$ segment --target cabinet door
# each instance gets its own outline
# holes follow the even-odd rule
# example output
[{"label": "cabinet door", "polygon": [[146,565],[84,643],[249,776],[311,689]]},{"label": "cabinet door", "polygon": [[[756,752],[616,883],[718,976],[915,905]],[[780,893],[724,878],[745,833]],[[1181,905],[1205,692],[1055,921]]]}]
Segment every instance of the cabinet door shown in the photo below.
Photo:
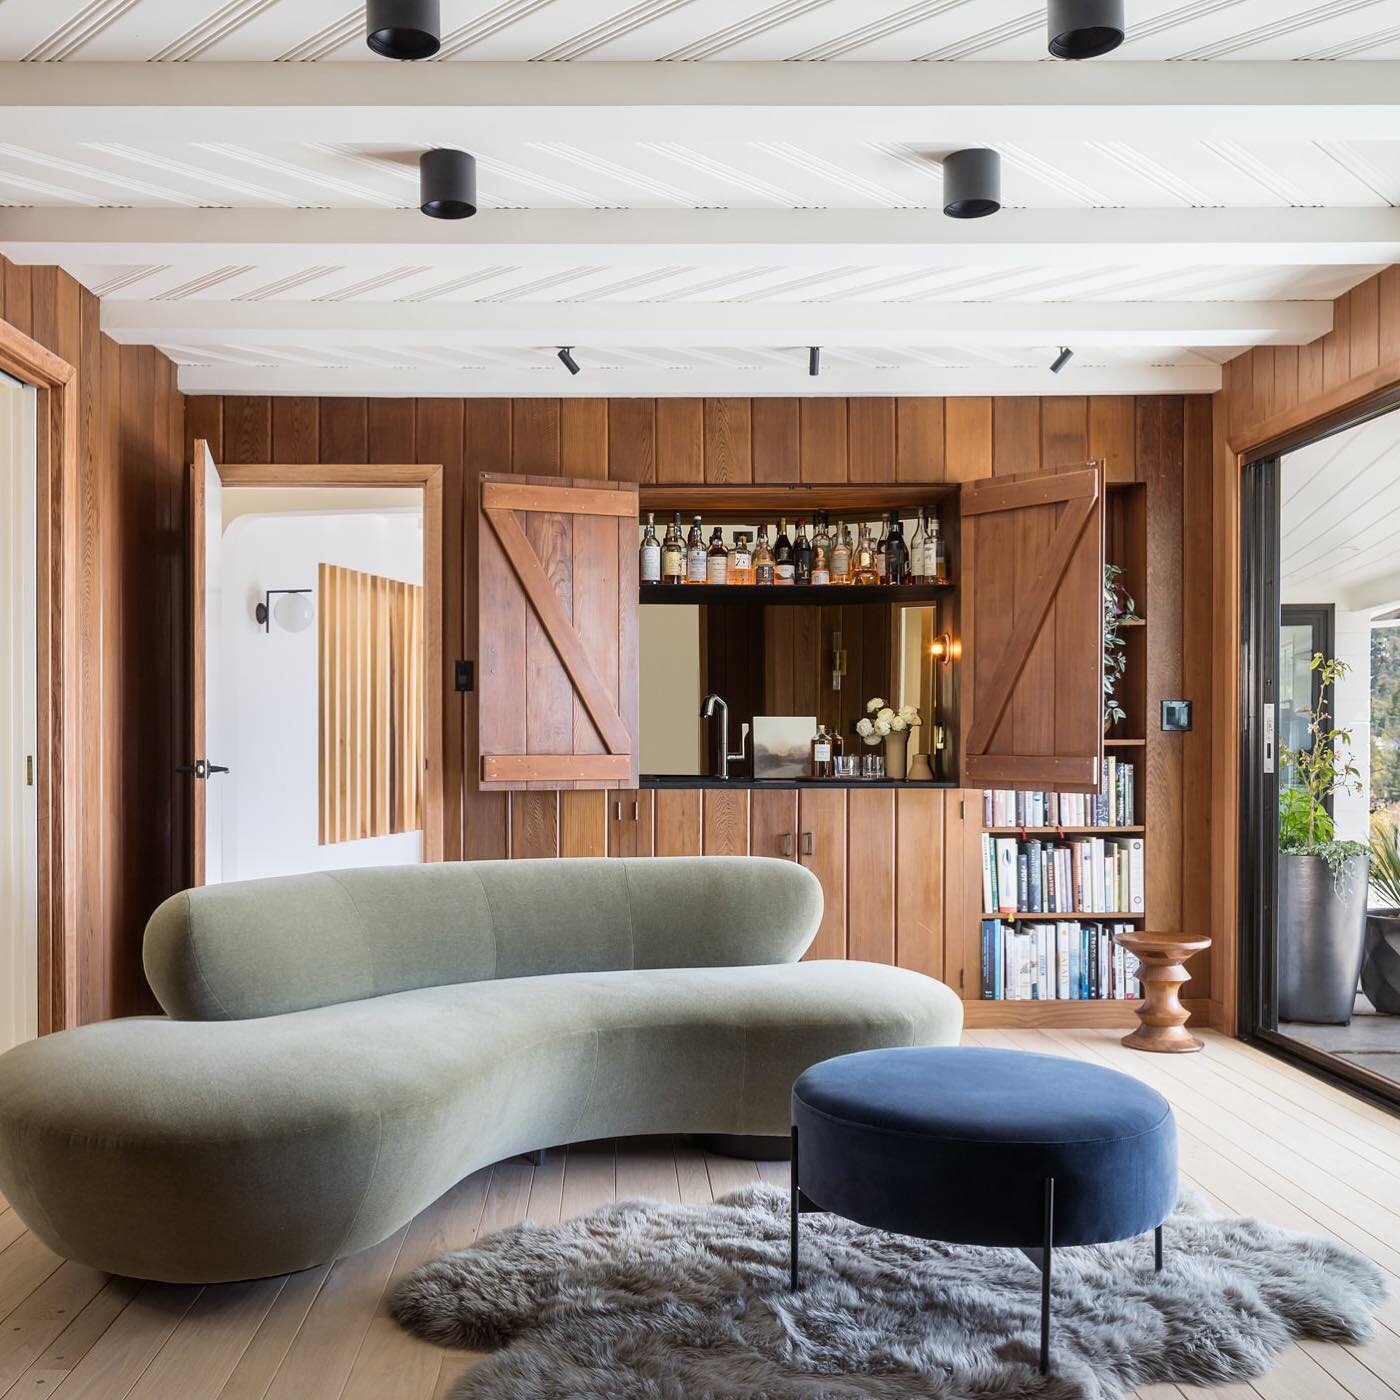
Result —
[{"label": "cabinet door", "polygon": [[1102,468],[1095,466],[969,483],[962,488],[962,614],[964,779],[968,786],[1097,792],[1103,760],[1103,617],[1104,522]]},{"label": "cabinet door", "polygon": [[479,480],[480,521],[474,637],[479,651],[477,711],[481,789],[603,787],[637,786],[638,667],[637,662],[638,556],[636,544],[637,488],[631,484],[483,473]]},{"label": "cabinet door", "polygon": [[823,919],[813,944],[806,955],[808,959],[844,959],[847,955],[846,913],[847,877],[846,827],[846,791],[842,789],[825,790],[812,788],[799,790],[798,814],[799,818],[798,859],[820,879],[825,897]]},{"label": "cabinet door", "polygon": [[606,794],[608,819],[607,836],[607,852],[609,856],[622,857],[652,856],[653,852],[653,828],[652,823],[653,795],[651,791],[626,790]]},{"label": "cabinet door", "polygon": [[756,789],[752,792],[750,854],[757,856],[792,859],[797,859],[798,817],[796,790],[772,790]]}]

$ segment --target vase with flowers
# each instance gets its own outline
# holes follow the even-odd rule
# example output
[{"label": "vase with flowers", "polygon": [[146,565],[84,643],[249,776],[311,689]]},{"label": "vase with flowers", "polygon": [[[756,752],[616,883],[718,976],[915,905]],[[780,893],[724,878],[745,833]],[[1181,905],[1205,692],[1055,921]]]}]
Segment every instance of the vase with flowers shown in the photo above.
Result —
[{"label": "vase with flowers", "polygon": [[896,780],[904,780],[907,770],[907,749],[911,731],[922,723],[918,711],[915,706],[903,706],[897,709],[887,706],[884,698],[874,697],[866,702],[866,714],[856,723],[856,731],[866,745],[872,747],[884,744],[886,777]]}]

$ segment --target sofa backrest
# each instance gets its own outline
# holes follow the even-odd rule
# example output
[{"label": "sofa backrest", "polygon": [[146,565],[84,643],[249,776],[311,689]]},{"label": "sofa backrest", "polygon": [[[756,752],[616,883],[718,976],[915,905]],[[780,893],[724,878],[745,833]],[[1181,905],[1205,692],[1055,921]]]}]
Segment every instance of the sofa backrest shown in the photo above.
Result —
[{"label": "sofa backrest", "polygon": [[567,972],[795,962],[810,945],[822,916],[822,889],[813,874],[794,862],[761,858],[683,858],[490,861],[335,871],[217,885],[185,891],[165,901],[154,913],[145,932],[144,961],[147,978],[166,1013],[178,1020],[217,1020],[261,1017],[429,986]]}]

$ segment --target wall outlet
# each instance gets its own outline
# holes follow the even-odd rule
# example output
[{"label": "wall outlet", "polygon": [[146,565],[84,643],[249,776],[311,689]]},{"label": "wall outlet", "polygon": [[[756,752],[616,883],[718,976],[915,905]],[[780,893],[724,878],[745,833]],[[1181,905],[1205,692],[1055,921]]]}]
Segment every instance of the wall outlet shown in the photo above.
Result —
[{"label": "wall outlet", "polygon": [[1163,732],[1185,732],[1192,730],[1192,704],[1189,700],[1175,699],[1173,700],[1163,700],[1161,706],[1161,728]]}]

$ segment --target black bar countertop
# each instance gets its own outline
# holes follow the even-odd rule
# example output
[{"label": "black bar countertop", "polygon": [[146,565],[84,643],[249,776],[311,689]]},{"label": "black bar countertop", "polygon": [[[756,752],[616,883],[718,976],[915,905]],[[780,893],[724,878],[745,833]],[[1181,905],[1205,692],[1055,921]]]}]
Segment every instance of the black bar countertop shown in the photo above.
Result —
[{"label": "black bar countertop", "polygon": [[802,779],[774,779],[760,780],[737,776],[726,779],[700,775],[643,775],[638,782],[642,789],[725,788],[757,790],[790,790],[808,788],[876,788],[953,789],[959,785],[950,779],[932,781],[852,778]]}]

